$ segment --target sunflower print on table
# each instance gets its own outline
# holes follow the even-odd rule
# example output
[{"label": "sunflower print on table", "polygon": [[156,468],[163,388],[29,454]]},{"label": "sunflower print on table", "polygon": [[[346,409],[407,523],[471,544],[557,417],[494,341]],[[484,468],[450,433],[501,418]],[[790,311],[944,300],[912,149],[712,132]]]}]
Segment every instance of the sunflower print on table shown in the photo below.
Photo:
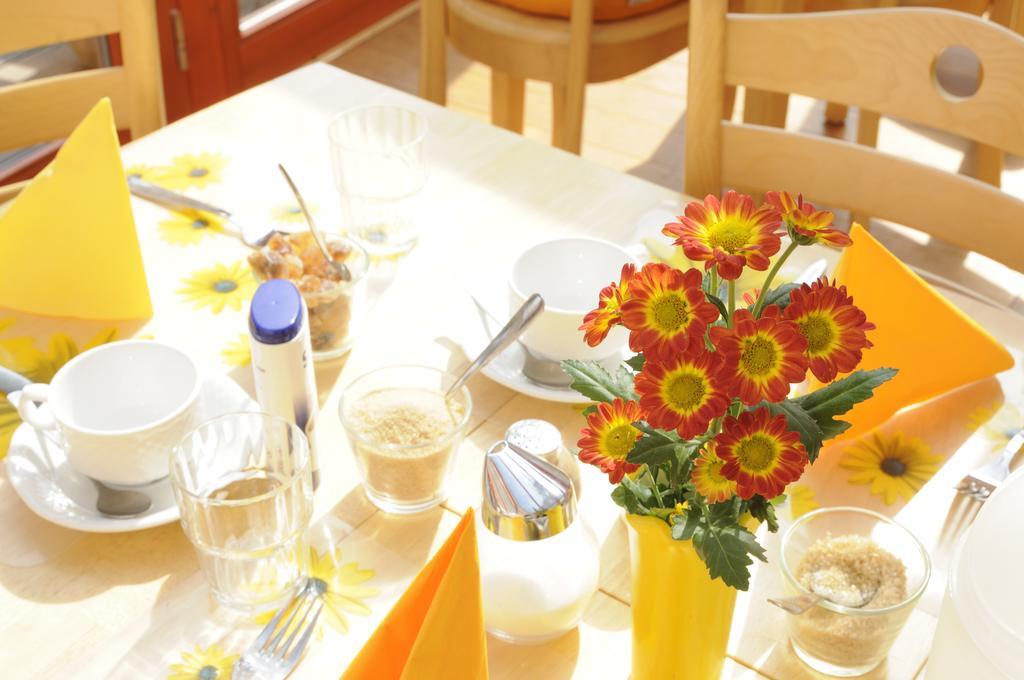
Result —
[{"label": "sunflower print on table", "polygon": [[[331,628],[343,634],[349,632],[349,623],[347,614],[366,616],[373,612],[362,600],[378,596],[381,590],[365,584],[376,576],[375,571],[361,568],[354,562],[342,563],[342,554],[338,548],[320,553],[310,547],[307,576],[317,589],[324,605],[317,629],[318,636],[322,636],[322,626],[325,621]],[[257,623],[267,623],[276,613],[271,611],[259,615],[255,619]]]},{"label": "sunflower print on table", "polygon": [[233,672],[233,667],[239,655],[228,655],[223,648],[216,644],[212,644],[205,649],[197,645],[193,652],[182,652],[182,662],[170,665],[167,680],[231,680]]},{"label": "sunflower print on table", "polygon": [[210,184],[221,182],[223,170],[228,162],[228,158],[219,154],[207,153],[185,154],[173,158],[169,166],[156,168],[154,172],[154,183],[172,189],[203,188]]},{"label": "sunflower print on table", "polygon": [[970,431],[977,432],[990,443],[990,450],[995,451],[1003,449],[1014,435],[1024,428],[1024,416],[1016,405],[1012,403],[997,403],[989,406],[976,408],[968,416]]},{"label": "sunflower print on table", "polygon": [[124,170],[127,178],[135,178],[146,182],[155,184],[160,182],[161,175],[166,172],[166,168],[144,164],[136,164]]},{"label": "sunflower print on table", "polygon": [[785,490],[789,503],[791,519],[795,520],[808,513],[821,507],[812,488],[805,484],[795,483],[789,485]]},{"label": "sunflower print on table", "polygon": [[244,366],[251,364],[251,347],[249,341],[249,335],[246,333],[241,333],[237,338],[231,341],[221,350],[220,355],[224,364],[235,367]]},{"label": "sunflower print on table", "polygon": [[197,271],[182,281],[183,286],[177,290],[177,293],[193,304],[196,309],[208,308],[215,314],[222,312],[226,307],[236,311],[240,310],[244,301],[250,298],[256,287],[256,282],[246,262],[241,260],[231,264],[219,264]]},{"label": "sunflower print on table", "polygon": [[[297,203],[283,203],[272,208],[271,212],[271,216],[274,221],[289,223],[305,224],[305,218],[301,208]],[[307,207],[312,215],[317,213],[319,208],[315,203],[307,203]]]},{"label": "sunflower print on table", "polygon": [[183,209],[172,213],[158,223],[158,230],[162,239],[166,242],[175,245],[187,246],[199,244],[204,238],[224,232],[222,219],[217,216],[207,212],[189,209]]},{"label": "sunflower print on table", "polygon": [[931,453],[928,445],[919,438],[898,432],[891,434],[875,433],[850,445],[845,449],[839,462],[840,467],[851,472],[848,481],[852,484],[870,485],[870,493],[881,498],[886,505],[893,505],[899,498],[906,502],[937,472],[942,462],[942,457]]},{"label": "sunflower print on table", "polygon": [[[117,328],[110,328],[99,331],[80,349],[72,338],[64,333],[56,333],[49,337],[45,349],[39,349],[34,338],[29,336],[16,336],[0,339],[0,365],[7,367],[35,382],[49,382],[63,365],[83,351],[114,340],[117,335]],[[7,400],[5,394],[0,393],[0,459],[6,456],[11,438],[21,421],[14,406]],[[14,319],[0,320],[0,333],[12,327],[16,323]]]}]

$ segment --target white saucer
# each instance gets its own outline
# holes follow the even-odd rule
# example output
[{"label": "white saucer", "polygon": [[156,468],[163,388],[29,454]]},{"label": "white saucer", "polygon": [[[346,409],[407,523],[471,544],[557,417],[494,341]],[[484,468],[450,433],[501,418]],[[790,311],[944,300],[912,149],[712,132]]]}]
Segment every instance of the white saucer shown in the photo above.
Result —
[{"label": "white saucer", "polygon": [[[128,532],[163,525],[177,520],[179,515],[169,478],[138,489],[151,497],[152,505],[146,513],[132,518],[113,518],[102,515],[96,509],[97,490],[90,480],[71,468],[62,449],[24,422],[14,432],[5,461],[8,476],[14,489],[27,506],[39,516],[58,525],[75,530],[103,533]],[[258,410],[257,404],[231,379],[221,374],[205,379],[201,393],[201,420],[233,412]]]},{"label": "white saucer", "polygon": [[[460,345],[467,358],[471,359],[477,356],[494,337],[508,319],[508,300],[504,291],[504,279],[482,277],[474,283],[472,296],[468,292],[469,288],[464,286],[467,292],[463,302]],[[548,401],[576,404],[589,404],[592,400],[567,387],[548,386],[533,381],[522,372],[527,352],[521,343],[516,342],[482,368],[481,373],[503,386],[528,396]],[[626,348],[623,353],[623,361],[633,355]]]}]

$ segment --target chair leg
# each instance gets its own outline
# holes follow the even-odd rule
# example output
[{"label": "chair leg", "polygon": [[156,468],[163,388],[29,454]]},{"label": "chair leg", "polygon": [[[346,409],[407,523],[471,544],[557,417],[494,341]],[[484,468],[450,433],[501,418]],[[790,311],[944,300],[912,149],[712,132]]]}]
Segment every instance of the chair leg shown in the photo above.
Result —
[{"label": "chair leg", "polygon": [[422,0],[420,10],[421,34],[421,48],[419,86],[419,96],[443,106],[446,104],[446,15],[447,11],[446,0]]},{"label": "chair leg", "polygon": [[553,109],[552,145],[556,147],[578,155],[581,150],[583,115],[583,106],[584,89],[582,86],[576,93],[570,93],[570,88],[566,85],[552,83]]},{"label": "chair leg", "polygon": [[840,126],[845,125],[848,113],[848,106],[846,105],[833,102],[827,102],[825,112],[825,124],[833,126]]},{"label": "chair leg", "polygon": [[747,88],[745,92],[743,121],[749,124],[764,125],[784,129],[788,110],[788,94],[778,93]]},{"label": "chair leg", "polygon": [[998,188],[1001,187],[1001,176],[1003,168],[1003,152],[1000,148],[978,143],[975,144],[976,158],[976,164],[973,176],[977,179],[990,184]]},{"label": "chair leg", "polygon": [[522,133],[524,124],[524,109],[525,79],[492,69],[491,78],[491,120],[493,125],[518,133]]}]

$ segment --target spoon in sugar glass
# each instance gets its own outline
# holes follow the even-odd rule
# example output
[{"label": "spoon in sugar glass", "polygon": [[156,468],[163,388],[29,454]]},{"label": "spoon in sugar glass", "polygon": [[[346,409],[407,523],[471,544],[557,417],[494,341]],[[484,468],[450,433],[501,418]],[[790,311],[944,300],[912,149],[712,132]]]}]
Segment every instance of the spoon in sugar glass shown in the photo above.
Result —
[{"label": "spoon in sugar glass", "polygon": [[445,393],[445,398],[449,397],[454,393],[471,377],[494,357],[503,351],[522,334],[527,327],[544,309],[544,302],[540,294],[533,294],[524,302],[507,323],[495,336],[493,340],[487,345]]},{"label": "spoon in sugar glass", "polygon": [[809,577],[809,587],[811,593],[788,597],[776,598],[768,598],[769,602],[794,615],[800,615],[821,602],[826,600],[850,608],[861,608],[868,604],[875,596],[878,590],[878,586],[848,590],[841,590],[832,586],[834,573],[831,568],[825,568],[811,573]]}]

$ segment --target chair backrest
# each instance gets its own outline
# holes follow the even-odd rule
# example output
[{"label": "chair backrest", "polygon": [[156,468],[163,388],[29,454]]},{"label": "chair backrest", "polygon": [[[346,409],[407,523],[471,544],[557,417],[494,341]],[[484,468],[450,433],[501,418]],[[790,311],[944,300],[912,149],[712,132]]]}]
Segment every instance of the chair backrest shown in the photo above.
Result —
[{"label": "chair backrest", "polygon": [[[858,106],[960,135],[1024,156],[1024,38],[1003,27],[963,13],[927,8],[903,8],[781,15],[727,14],[727,0],[703,0],[691,3],[689,88],[686,128],[685,191],[694,196],[719,193],[725,185],[751,190],[775,189],[797,191],[823,205],[853,209],[919,229],[965,249],[972,250],[1024,272],[1024,203],[980,181],[879,152],[873,148],[779,129],[722,122],[722,91],[726,86],[745,85],[762,90],[798,94]],[[950,96],[935,82],[935,60],[945,48],[956,45],[970,48],[982,63],[982,82],[976,94],[965,98]]]},{"label": "chair backrest", "polygon": [[96,69],[38,79],[0,88],[0,151],[66,137],[102,96],[110,97],[118,126],[129,129],[134,138],[163,126],[165,118],[154,0],[0,0],[0,54],[49,44],[111,34],[119,34],[123,65]]}]

